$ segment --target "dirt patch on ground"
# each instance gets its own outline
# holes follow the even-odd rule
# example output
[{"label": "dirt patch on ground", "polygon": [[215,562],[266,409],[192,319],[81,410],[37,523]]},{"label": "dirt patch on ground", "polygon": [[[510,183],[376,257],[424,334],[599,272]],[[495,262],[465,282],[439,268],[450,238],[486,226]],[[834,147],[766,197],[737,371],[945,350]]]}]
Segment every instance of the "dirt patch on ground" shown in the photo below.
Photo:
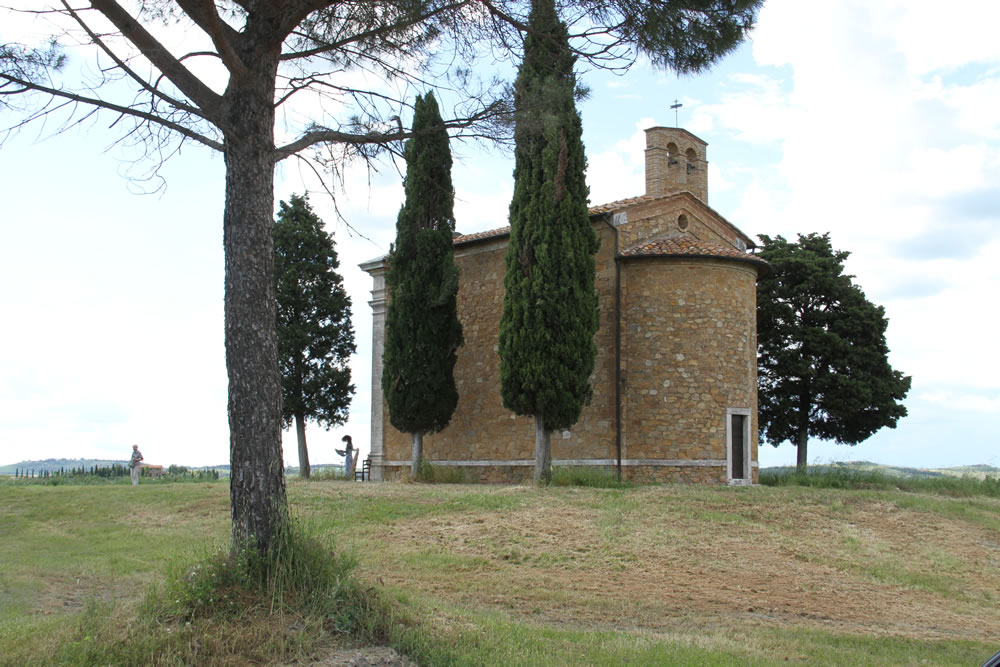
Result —
[{"label": "dirt patch on ground", "polygon": [[82,612],[89,601],[109,602],[114,599],[122,597],[127,591],[124,585],[117,584],[90,576],[79,576],[56,574],[50,574],[44,578],[32,599],[32,609],[34,613],[45,615]]},{"label": "dirt patch on ground", "polygon": [[297,664],[327,667],[418,667],[416,663],[398,654],[393,648],[382,646],[372,646],[353,649],[339,649],[330,651],[312,661]]},{"label": "dirt patch on ground", "polygon": [[[567,624],[663,632],[679,623],[749,629],[762,624],[800,626],[879,636],[989,640],[1000,636],[1000,617],[994,610],[1000,595],[1000,537],[987,518],[1000,510],[1000,502],[934,499],[946,512],[909,509],[871,494],[774,489],[700,489],[659,487],[621,492],[528,489],[521,506],[508,510],[461,510],[409,518],[368,530],[358,543],[363,571],[368,578],[476,608],[502,610],[516,616]],[[968,504],[968,510],[949,512],[949,503]]]}]

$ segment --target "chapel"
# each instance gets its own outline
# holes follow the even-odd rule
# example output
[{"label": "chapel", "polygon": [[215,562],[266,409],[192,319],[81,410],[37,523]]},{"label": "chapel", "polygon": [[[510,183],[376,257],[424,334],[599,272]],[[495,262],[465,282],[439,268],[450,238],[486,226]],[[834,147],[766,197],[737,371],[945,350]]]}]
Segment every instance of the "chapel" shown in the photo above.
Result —
[{"label": "chapel", "polygon": [[[707,143],[682,128],[653,127],[646,130],[645,194],[589,208],[591,221],[601,243],[595,261],[600,314],[592,399],[572,429],[552,434],[552,466],[598,466],[633,481],[749,484],[757,482],[757,406],[756,279],[768,265],[748,252],[754,241],[708,205]],[[508,227],[455,237],[455,258],[460,271],[458,313],[465,337],[454,372],[460,399],[450,423],[442,432],[424,436],[424,458],[434,466],[461,466],[468,481],[515,483],[532,479],[534,467],[534,419],[517,416],[503,407],[500,395],[498,338],[504,291],[505,253],[509,237]],[[385,257],[360,264],[372,277],[373,335],[371,441],[371,477],[375,480],[404,478],[410,466],[410,436],[396,431],[390,424],[380,384],[387,296]]]}]

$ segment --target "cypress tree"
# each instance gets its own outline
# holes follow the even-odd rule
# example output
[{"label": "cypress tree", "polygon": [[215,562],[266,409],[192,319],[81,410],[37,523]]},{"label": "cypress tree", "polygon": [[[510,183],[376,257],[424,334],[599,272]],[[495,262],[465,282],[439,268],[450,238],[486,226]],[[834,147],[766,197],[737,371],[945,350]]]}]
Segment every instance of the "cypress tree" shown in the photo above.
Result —
[{"label": "cypress tree", "polygon": [[406,143],[405,201],[397,217],[396,240],[388,258],[389,268],[387,275],[390,298],[387,310],[382,383],[392,426],[412,437],[412,476],[416,477],[422,455],[423,434],[441,431],[449,422],[459,399],[453,376],[458,349],[463,343],[462,328],[457,316],[458,271],[454,261],[453,238],[455,223],[453,211],[454,197],[451,176],[452,161],[447,131],[444,127],[434,95],[428,93],[415,101],[413,127],[415,136]]},{"label": "cypress tree", "polygon": [[515,187],[510,209],[511,236],[506,256],[505,295],[499,340],[501,391],[504,406],[518,414],[535,416],[536,444],[535,481],[551,480],[551,432],[574,425],[592,394],[589,379],[596,355],[594,336],[598,326],[594,255],[599,244],[588,215],[588,188],[585,181],[586,160],[582,140],[582,124],[576,109],[575,57],[570,50],[566,26],[559,20],[553,0],[533,0],[524,47],[524,57],[515,84]]},{"label": "cypress tree", "polygon": [[325,231],[322,220],[312,211],[307,198],[293,194],[287,203],[282,200],[274,227],[274,265],[276,286],[277,318],[276,330],[282,390],[282,421],[287,428],[294,421],[296,428],[300,477],[310,478],[310,471],[304,420],[312,419],[326,428],[346,421],[353,391],[349,359],[355,348],[349,296],[337,271],[339,263],[333,238]]}]

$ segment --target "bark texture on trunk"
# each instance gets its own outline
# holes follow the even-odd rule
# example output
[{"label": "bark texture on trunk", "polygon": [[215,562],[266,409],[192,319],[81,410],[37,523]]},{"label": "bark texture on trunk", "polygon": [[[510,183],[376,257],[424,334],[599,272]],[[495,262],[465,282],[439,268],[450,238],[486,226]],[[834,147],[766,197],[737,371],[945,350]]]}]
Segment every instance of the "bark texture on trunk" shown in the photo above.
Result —
[{"label": "bark texture on trunk", "polygon": [[422,448],[423,432],[419,431],[411,434],[412,442],[411,479],[416,481],[422,457]]},{"label": "bark texture on trunk", "polygon": [[238,550],[251,548],[266,556],[274,539],[281,535],[288,516],[281,441],[281,389],[277,357],[275,289],[273,275],[273,185],[274,123],[273,96],[278,52],[268,53],[256,52],[241,55],[251,69],[237,86],[231,86],[224,96],[226,187],[224,222],[225,276],[225,338],[229,393],[228,407],[230,431],[231,478],[230,483],[233,548]]},{"label": "bark texture on trunk", "polygon": [[801,473],[805,473],[807,469],[807,448],[808,432],[807,428],[800,427],[797,438],[797,472]]},{"label": "bark texture on trunk", "polygon": [[311,472],[307,447],[304,416],[297,414],[295,416],[299,466],[299,476],[305,479],[309,479]]},{"label": "bark texture on trunk", "polygon": [[551,433],[545,428],[543,415],[535,415],[535,440],[536,458],[534,476],[535,483],[547,483],[551,482],[552,475],[551,468]]},{"label": "bark texture on trunk", "polygon": [[803,387],[799,397],[798,427],[797,440],[796,444],[797,448],[797,463],[796,468],[798,473],[806,474],[807,464],[807,446],[809,427],[809,417],[812,399],[808,387]]}]

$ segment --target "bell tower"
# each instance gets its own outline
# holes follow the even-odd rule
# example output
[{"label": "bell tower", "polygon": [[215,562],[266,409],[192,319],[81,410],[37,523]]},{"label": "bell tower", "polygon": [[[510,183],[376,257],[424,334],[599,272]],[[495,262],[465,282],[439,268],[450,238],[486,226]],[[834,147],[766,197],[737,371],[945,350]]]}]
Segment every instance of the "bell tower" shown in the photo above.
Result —
[{"label": "bell tower", "polygon": [[708,204],[707,169],[707,143],[684,129],[663,127],[646,128],[645,173],[646,195],[658,195],[689,191],[703,202]]}]

